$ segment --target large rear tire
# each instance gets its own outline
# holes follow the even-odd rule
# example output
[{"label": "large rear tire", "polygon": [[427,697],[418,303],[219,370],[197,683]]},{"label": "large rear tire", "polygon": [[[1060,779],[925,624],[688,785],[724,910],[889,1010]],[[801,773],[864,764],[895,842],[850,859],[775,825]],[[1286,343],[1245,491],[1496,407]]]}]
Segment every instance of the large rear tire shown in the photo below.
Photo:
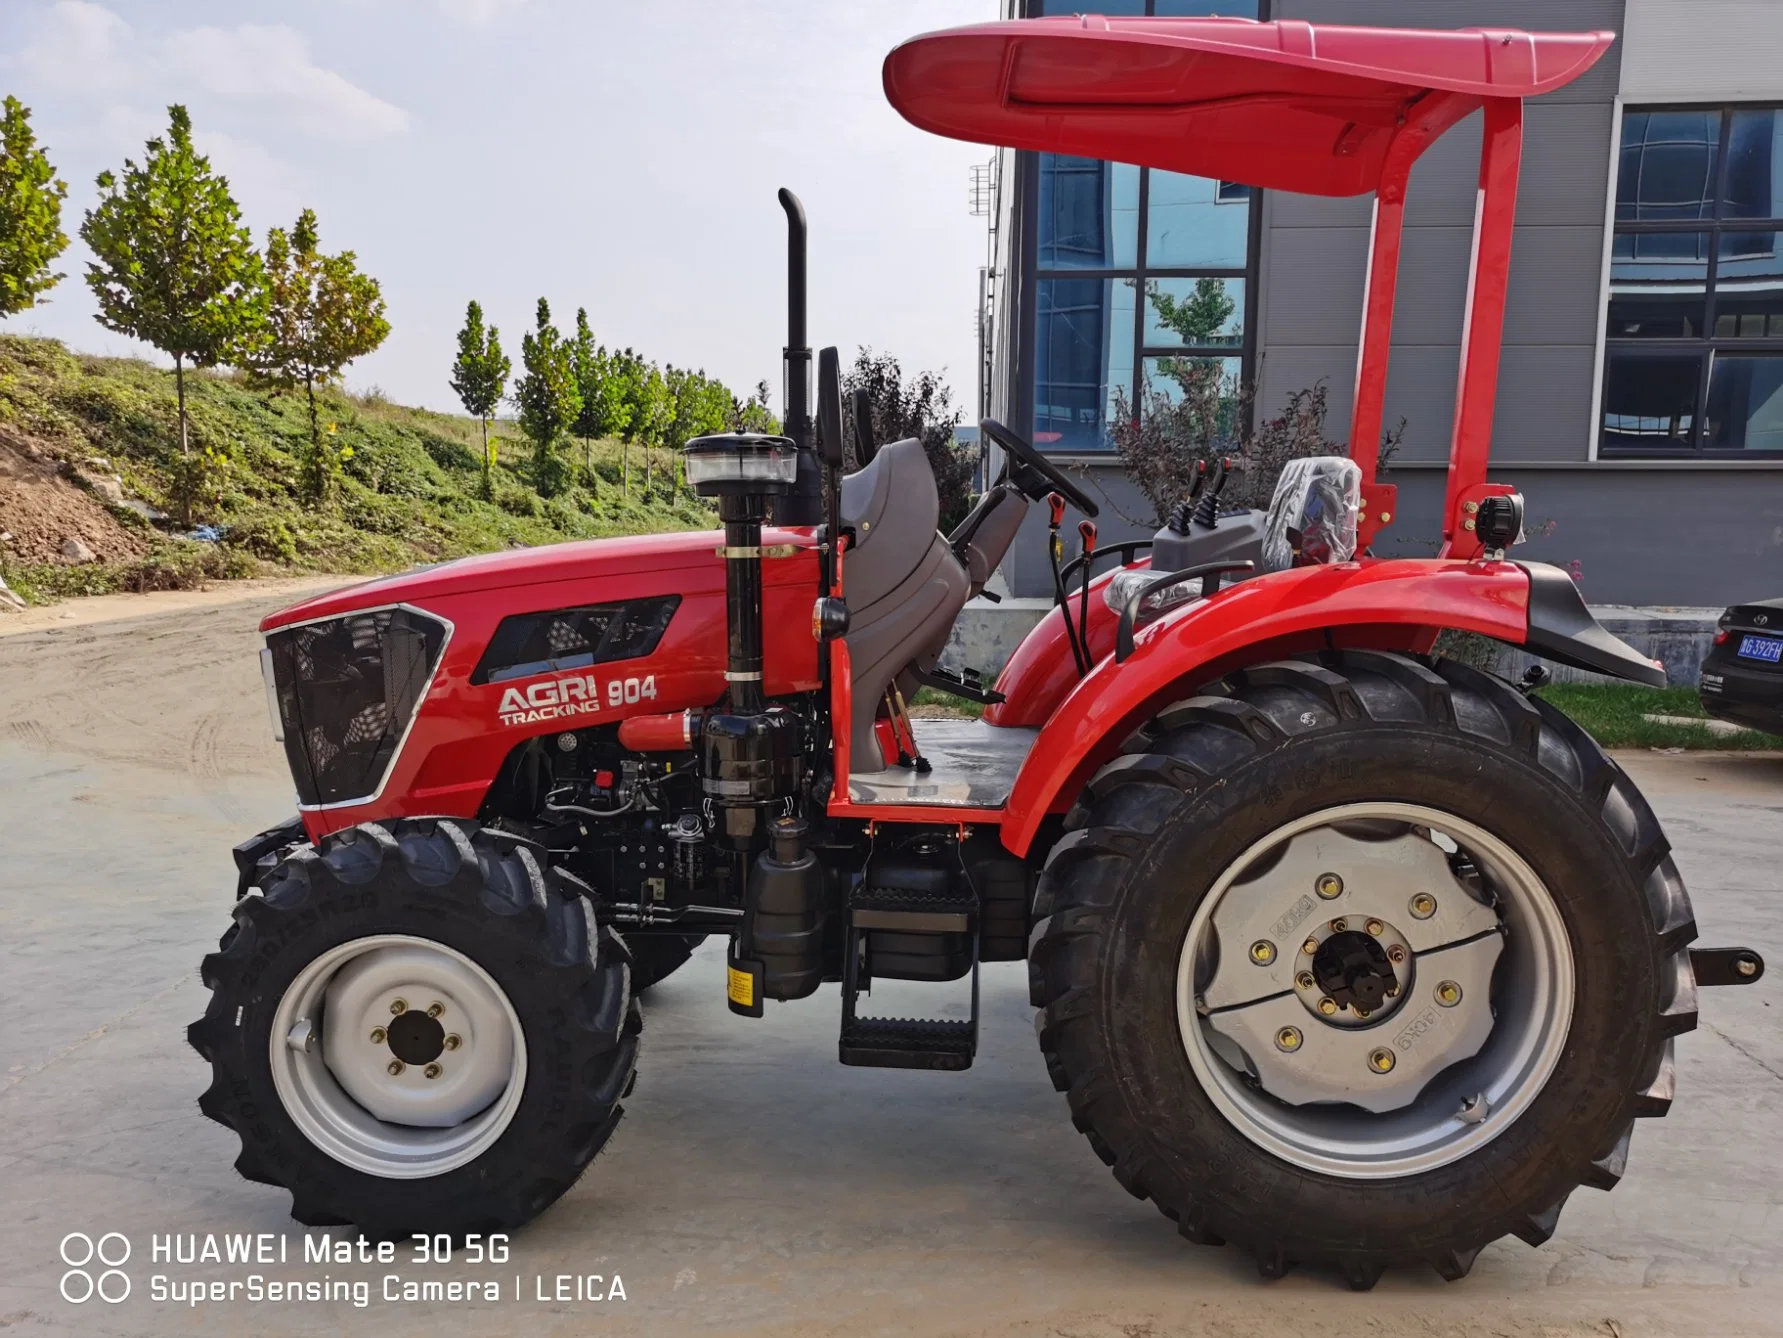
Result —
[{"label": "large rear tire", "polygon": [[[1075,1122],[1126,1189],[1153,1200],[1191,1241],[1247,1247],[1267,1277],[1298,1263],[1333,1265],[1357,1288],[1370,1287],[1386,1267],[1427,1262],[1451,1280],[1465,1275],[1482,1246],[1507,1234],[1542,1244],[1574,1187],[1612,1188],[1624,1171],[1633,1118],[1665,1114],[1673,1092],[1672,1038],[1695,1025],[1695,987],[1686,947],[1696,933],[1687,897],[1655,817],[1624,773],[1572,722],[1499,680],[1452,663],[1369,651],[1253,667],[1163,714],[1142,736],[1143,747],[1101,769],[1074,810],[1040,880],[1029,975],[1041,1047]],[[1463,917],[1439,943],[1451,907]],[[1405,893],[1421,877],[1435,897]],[[1350,881],[1329,878],[1349,858]]]},{"label": "large rear tire", "polygon": [[617,1125],[635,1068],[641,1020],[630,990],[628,957],[618,937],[596,924],[586,900],[561,894],[526,842],[452,819],[362,825],[293,852],[235,906],[234,924],[201,968],[211,1003],[187,1037],[213,1069],[199,1109],[241,1138],[236,1168],[245,1178],[290,1190],[293,1217],[308,1225],[353,1224],[371,1236],[509,1230],[535,1217],[571,1187]]}]

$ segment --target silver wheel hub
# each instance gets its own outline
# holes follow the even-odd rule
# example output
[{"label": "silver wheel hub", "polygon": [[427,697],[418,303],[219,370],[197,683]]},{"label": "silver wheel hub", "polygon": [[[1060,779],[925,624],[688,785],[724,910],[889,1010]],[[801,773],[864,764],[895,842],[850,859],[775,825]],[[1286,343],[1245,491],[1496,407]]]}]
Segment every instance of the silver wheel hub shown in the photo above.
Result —
[{"label": "silver wheel hub", "polygon": [[476,1158],[499,1138],[517,1110],[525,1076],[525,1044],[516,1012],[496,982],[470,958],[443,944],[411,936],[381,935],[341,944],[305,966],[279,1001],[271,1038],[272,1077],[287,1112],[304,1135],[337,1161],[388,1179],[438,1175]]},{"label": "silver wheel hub", "polygon": [[1196,912],[1178,966],[1178,1017],[1191,1067],[1218,1107],[1247,1137],[1297,1165],[1366,1179],[1405,1174],[1454,1160],[1499,1133],[1526,1108],[1557,1063],[1572,1012],[1572,960],[1560,914],[1534,870],[1503,842],[1470,822],[1421,806],[1382,803],[1330,809],[1289,824],[1259,842],[1224,871]]}]

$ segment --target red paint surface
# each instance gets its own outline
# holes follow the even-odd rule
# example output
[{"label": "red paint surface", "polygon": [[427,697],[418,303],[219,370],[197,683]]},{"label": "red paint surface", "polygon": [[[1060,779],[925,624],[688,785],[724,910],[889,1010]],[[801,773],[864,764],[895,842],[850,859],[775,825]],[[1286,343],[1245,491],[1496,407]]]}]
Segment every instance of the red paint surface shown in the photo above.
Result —
[{"label": "red paint surface", "polygon": [[1005,846],[1024,855],[1045,815],[1068,806],[1091,774],[1144,719],[1229,665],[1321,645],[1415,646],[1429,643],[1435,628],[1458,628],[1521,643],[1527,636],[1528,576],[1512,563],[1398,559],[1299,568],[1246,580],[1208,600],[1181,607],[1138,631],[1134,653],[1121,665],[1107,657],[1069,694],[1043,728],[1011,794],[1001,832]]}]

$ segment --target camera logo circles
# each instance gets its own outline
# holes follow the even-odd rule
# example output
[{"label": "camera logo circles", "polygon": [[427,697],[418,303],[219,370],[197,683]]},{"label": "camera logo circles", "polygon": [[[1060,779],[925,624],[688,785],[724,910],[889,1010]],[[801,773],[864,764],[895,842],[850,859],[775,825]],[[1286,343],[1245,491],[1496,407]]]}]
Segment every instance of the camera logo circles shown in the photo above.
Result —
[{"label": "camera logo circles", "polygon": [[59,1289],[64,1300],[71,1304],[82,1304],[96,1297],[107,1304],[119,1304],[131,1293],[131,1280],[120,1268],[131,1256],[131,1243],[122,1233],[108,1232],[95,1239],[83,1232],[69,1232],[60,1243],[60,1255],[67,1268],[60,1281]]}]

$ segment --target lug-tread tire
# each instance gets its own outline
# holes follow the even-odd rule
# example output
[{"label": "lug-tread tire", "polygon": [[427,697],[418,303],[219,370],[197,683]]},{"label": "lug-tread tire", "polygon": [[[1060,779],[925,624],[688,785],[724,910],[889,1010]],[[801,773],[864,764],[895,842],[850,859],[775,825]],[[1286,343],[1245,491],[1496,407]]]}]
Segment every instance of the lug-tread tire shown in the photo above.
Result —
[{"label": "lug-tread tire", "polygon": [[[586,900],[562,892],[528,843],[466,821],[423,819],[361,825],[292,852],[234,907],[234,923],[200,970],[211,997],[204,1016],[188,1028],[189,1043],[212,1066],[212,1082],[197,1102],[203,1114],[236,1132],[242,1145],[235,1167],[246,1179],[290,1190],[293,1218],[307,1226],[351,1225],[374,1237],[512,1229],[536,1216],[569,1189],[615,1130],[635,1069],[642,1023],[631,989],[629,955],[619,937],[596,923]],[[338,1162],[309,1141],[288,1116],[274,1086],[268,1050],[274,1014],[285,990],[304,966],[339,943],[387,932],[436,940],[474,959],[505,991],[526,1033],[525,1094],[504,1133],[475,1160],[439,1175],[410,1179],[376,1177]]]},{"label": "lug-tread tire", "polygon": [[[1162,713],[1140,736],[1147,750],[1118,757],[1092,778],[1040,876],[1030,954],[1031,999],[1049,1075],[1067,1098],[1074,1123],[1127,1190],[1156,1204],[1189,1240],[1248,1248],[1266,1278],[1299,1263],[1332,1267],[1354,1288],[1369,1288],[1387,1267],[1428,1263],[1447,1279],[1464,1277],[1482,1247],[1507,1234],[1537,1245],[1551,1237],[1566,1198],[1579,1184],[1609,1190],[1625,1172],[1633,1119],[1665,1114],[1674,1093],[1673,1038],[1696,1025],[1695,984],[1686,947],[1696,934],[1688,898],[1655,815],[1623,771],[1571,720],[1498,679],[1452,662],[1383,652],[1347,651],[1253,667]],[[1416,1175],[1378,1180],[1336,1179],[1274,1158],[1233,1128],[1200,1088],[1187,1061],[1175,1014],[1175,972],[1190,918],[1216,877],[1251,844],[1292,819],[1342,803],[1391,800],[1435,806],[1493,830],[1535,867],[1563,914],[1576,969],[1575,1004],[1564,1053],[1540,1094],[1508,1129],[1464,1158]]]},{"label": "lug-tread tire", "polygon": [[694,951],[706,939],[704,934],[658,934],[635,934],[623,936],[632,959],[632,985],[634,994],[641,994],[677,971],[689,961]]}]

